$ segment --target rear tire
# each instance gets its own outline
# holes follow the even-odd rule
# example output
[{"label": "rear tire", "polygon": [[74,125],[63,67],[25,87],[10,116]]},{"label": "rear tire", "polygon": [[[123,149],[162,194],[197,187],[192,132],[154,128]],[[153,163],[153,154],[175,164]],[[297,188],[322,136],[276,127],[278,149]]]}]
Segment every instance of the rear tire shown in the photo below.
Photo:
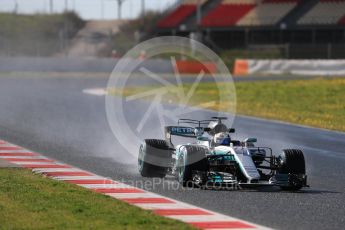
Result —
[{"label": "rear tire", "polygon": [[[194,186],[193,177],[193,171],[197,171],[206,172],[208,169],[208,163],[206,157],[206,151],[204,148],[197,146],[189,145],[185,145],[187,146],[183,146],[186,148],[184,153],[179,156],[178,163],[178,167],[177,178],[180,184],[184,187],[192,187]],[[201,184],[198,185],[201,186]]]},{"label": "rear tire", "polygon": [[[305,175],[306,171],[305,166],[305,162],[304,155],[302,151],[297,149],[284,149],[277,159],[278,161],[278,173],[283,174],[297,175],[301,175],[301,174]],[[281,189],[286,190],[297,190],[301,189],[303,185],[293,178],[295,177],[293,176],[290,177],[289,185],[287,186],[281,186]]]},{"label": "rear tire", "polygon": [[139,173],[144,177],[155,177],[162,178],[166,176],[167,170],[169,165],[171,161],[171,151],[168,145],[165,140],[151,139],[145,139],[141,145],[139,150],[138,161],[138,165]]}]

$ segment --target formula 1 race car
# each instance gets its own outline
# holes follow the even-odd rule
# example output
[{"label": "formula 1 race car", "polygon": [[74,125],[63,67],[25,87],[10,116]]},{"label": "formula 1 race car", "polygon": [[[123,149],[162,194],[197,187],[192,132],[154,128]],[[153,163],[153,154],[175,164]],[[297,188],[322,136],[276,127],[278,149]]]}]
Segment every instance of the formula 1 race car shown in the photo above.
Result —
[{"label": "formula 1 race car", "polygon": [[[297,149],[285,149],[277,156],[273,155],[271,148],[255,146],[257,138],[248,138],[243,141],[233,140],[230,134],[236,131],[232,128],[228,128],[222,121],[227,119],[224,117],[212,117],[212,120],[202,120],[180,119],[177,126],[169,126],[165,127],[165,140],[149,139],[145,139],[139,148],[138,165],[140,174],[144,177],[158,177],[162,178],[169,174],[174,175],[183,186],[197,186],[203,188],[217,186],[230,186],[233,188],[266,186],[279,186],[284,190],[298,190],[304,187],[308,187],[306,173],[304,156],[302,151]],[[196,139],[194,143],[173,146],[172,141],[172,136],[177,136]],[[195,127],[179,126],[181,124],[187,124]]]}]

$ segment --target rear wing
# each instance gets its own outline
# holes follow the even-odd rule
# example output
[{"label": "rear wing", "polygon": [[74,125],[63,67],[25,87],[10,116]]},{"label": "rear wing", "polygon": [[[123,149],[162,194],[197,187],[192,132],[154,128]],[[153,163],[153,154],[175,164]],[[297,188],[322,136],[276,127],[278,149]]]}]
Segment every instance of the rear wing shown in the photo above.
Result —
[{"label": "rear wing", "polygon": [[174,136],[178,136],[190,138],[196,138],[195,132],[195,128],[190,127],[176,126],[166,126],[165,129],[165,138],[170,147],[173,147],[173,145],[171,141],[171,137]]},{"label": "rear wing", "polygon": [[186,137],[192,137],[190,138],[196,137],[195,132],[194,133],[195,128],[190,127],[174,126],[166,126],[165,129],[165,134],[170,136],[172,135]]},{"label": "rear wing", "polygon": [[212,122],[218,121],[214,119],[208,120],[202,120],[186,119],[179,119],[178,122],[178,124],[191,124],[198,125],[198,127],[201,127],[203,125],[207,125],[211,122],[214,121]]}]

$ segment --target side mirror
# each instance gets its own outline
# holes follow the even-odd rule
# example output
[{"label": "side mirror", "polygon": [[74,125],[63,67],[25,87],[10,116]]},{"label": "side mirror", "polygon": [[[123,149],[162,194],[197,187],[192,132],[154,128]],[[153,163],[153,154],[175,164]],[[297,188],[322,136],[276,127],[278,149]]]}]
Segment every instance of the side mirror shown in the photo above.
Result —
[{"label": "side mirror", "polygon": [[246,138],[244,141],[244,143],[253,143],[257,142],[257,138]]},{"label": "side mirror", "polygon": [[230,133],[235,133],[235,129],[233,128],[231,128],[227,131]]}]

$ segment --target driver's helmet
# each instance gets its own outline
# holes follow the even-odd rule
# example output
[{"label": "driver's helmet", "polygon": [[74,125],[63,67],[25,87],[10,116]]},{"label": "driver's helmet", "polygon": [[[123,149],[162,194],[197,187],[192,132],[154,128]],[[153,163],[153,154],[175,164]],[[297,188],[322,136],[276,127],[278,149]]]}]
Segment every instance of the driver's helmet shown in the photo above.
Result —
[{"label": "driver's helmet", "polygon": [[230,135],[228,133],[224,132],[221,132],[214,135],[214,142],[215,146],[223,145],[225,146],[229,146],[231,141]]}]

